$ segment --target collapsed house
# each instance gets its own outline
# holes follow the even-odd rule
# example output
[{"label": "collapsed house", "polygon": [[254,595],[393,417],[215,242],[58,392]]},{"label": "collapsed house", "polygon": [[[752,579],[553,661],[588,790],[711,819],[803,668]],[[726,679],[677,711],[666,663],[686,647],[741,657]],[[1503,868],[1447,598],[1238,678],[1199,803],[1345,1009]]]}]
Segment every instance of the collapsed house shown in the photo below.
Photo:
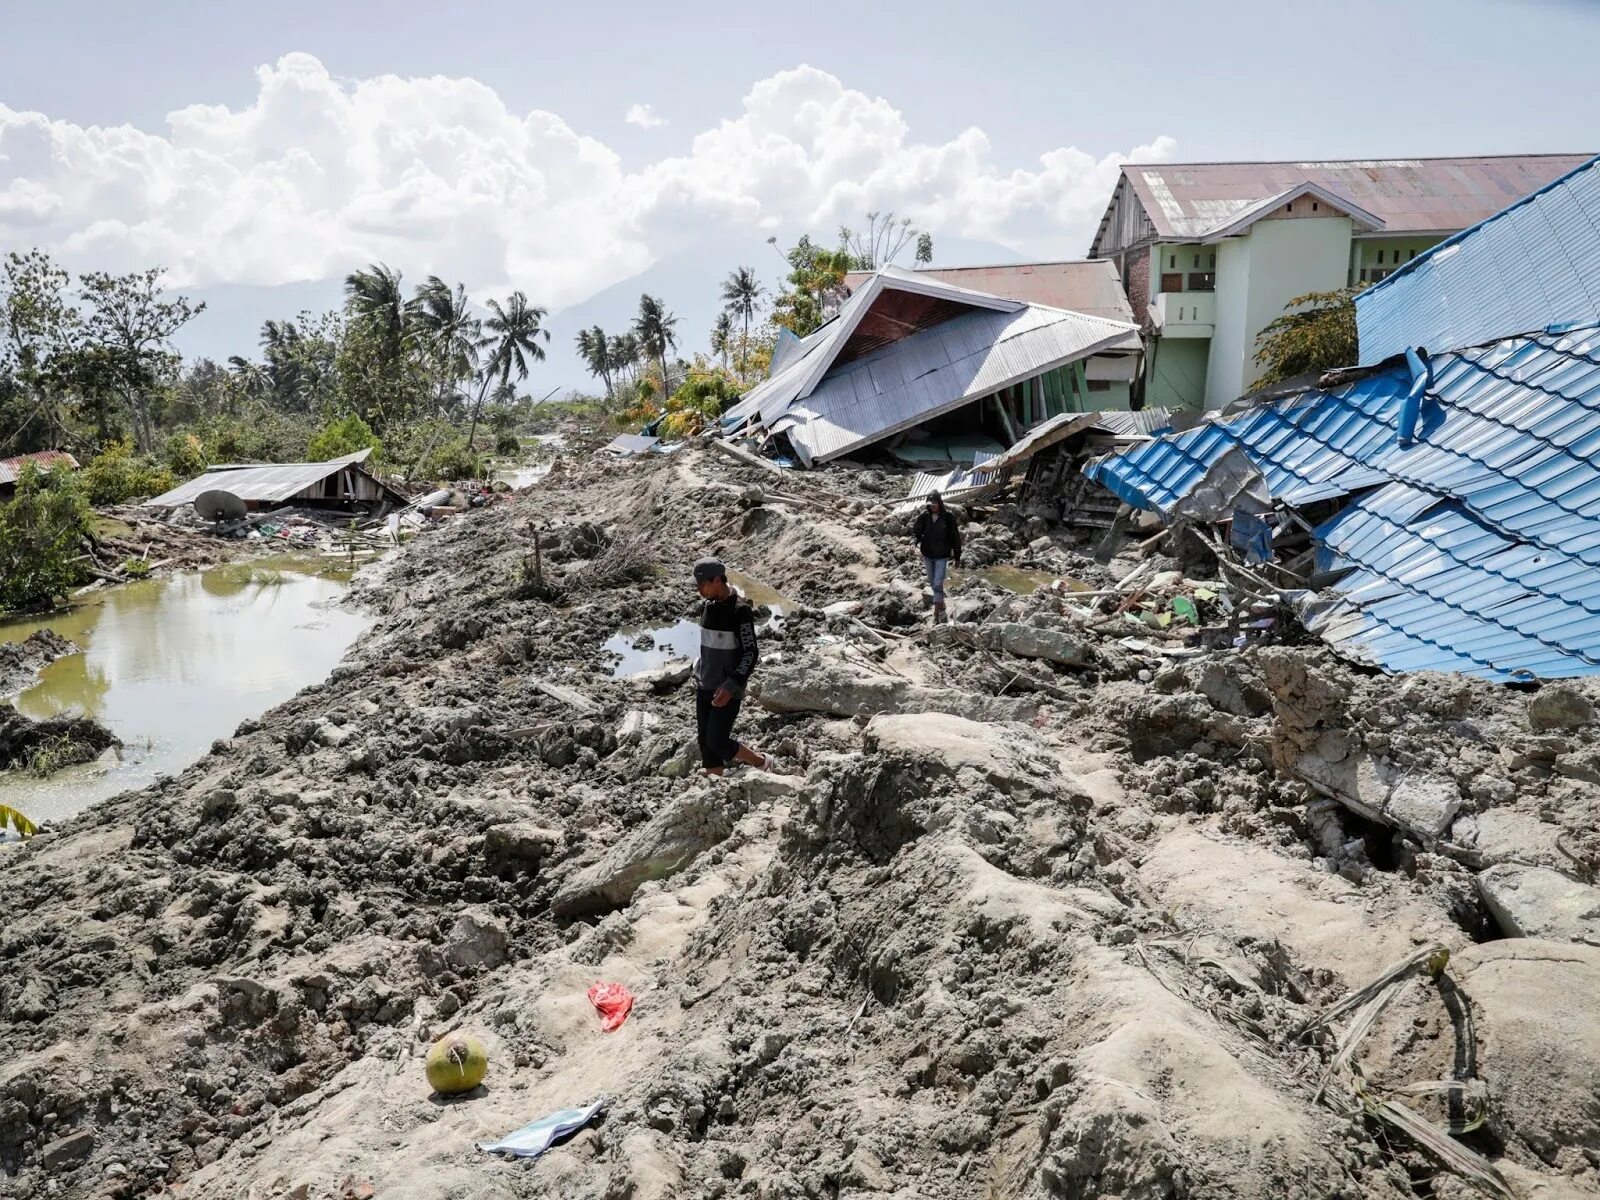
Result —
[{"label": "collapsed house", "polygon": [[223,492],[237,498],[247,511],[269,510],[291,504],[314,508],[342,510],[373,509],[385,503],[405,506],[410,498],[366,468],[365,463],[372,452],[368,449],[338,458],[317,463],[257,464],[223,464],[210,467],[203,474],[143,503],[148,507],[174,508],[194,503],[208,492]]},{"label": "collapsed house", "polygon": [[1096,353],[1127,346],[1138,333],[1132,324],[974,291],[919,273],[888,267],[871,276],[850,296],[834,319],[804,339],[788,340],[779,347],[770,376],[743,396],[722,418],[724,436],[752,435],[785,444],[809,468],[871,447],[890,450],[908,461],[970,465],[981,455],[1002,453],[1046,420],[1094,408],[1083,364]]},{"label": "collapsed house", "polygon": [[[1139,325],[1114,263],[1103,259],[1084,259],[957,267],[918,266],[914,273],[918,278],[939,280],[959,287],[1016,301]],[[1142,368],[1144,343],[1136,332],[1124,340],[1083,360],[1083,384],[1080,400],[1085,409],[1127,411]],[[847,272],[844,285],[852,294],[872,278],[872,271]]]},{"label": "collapsed house", "polygon": [[69,453],[58,450],[45,450],[0,459],[0,499],[14,494],[18,482],[25,467],[32,462],[40,471],[47,471],[59,465],[77,471],[80,463]]},{"label": "collapsed house", "polygon": [[1292,595],[1306,628],[1350,659],[1388,671],[1445,670],[1505,682],[1600,674],[1600,284],[1600,159],[1596,159],[1419,257],[1356,299],[1361,366],[1325,376],[1318,387],[1275,396],[1090,463],[1085,473],[1129,505],[1179,521],[1222,527],[1234,550]]}]

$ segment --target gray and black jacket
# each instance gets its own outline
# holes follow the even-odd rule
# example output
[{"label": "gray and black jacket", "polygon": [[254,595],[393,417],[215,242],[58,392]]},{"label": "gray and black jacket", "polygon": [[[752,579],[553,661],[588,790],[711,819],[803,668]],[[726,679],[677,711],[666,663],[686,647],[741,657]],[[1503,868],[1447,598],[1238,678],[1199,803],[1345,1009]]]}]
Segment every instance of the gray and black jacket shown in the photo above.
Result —
[{"label": "gray and black jacket", "polygon": [[725,684],[736,695],[741,695],[758,662],[758,651],[753,609],[748,600],[735,591],[724,601],[703,601],[701,619],[701,646],[695,674],[696,686],[704,690],[715,690]]}]

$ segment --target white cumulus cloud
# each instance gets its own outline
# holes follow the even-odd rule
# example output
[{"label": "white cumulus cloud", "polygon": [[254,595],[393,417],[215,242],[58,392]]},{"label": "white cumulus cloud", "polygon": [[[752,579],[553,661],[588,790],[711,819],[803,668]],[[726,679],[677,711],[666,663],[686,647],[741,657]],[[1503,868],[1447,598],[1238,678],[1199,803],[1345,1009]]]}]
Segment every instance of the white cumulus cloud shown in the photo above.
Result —
[{"label": "white cumulus cloud", "polygon": [[[472,79],[431,76],[337,80],[310,54],[292,53],[257,71],[257,96],[242,109],[198,104],[169,114],[165,131],[79,125],[0,105],[0,245],[44,247],[77,269],[166,266],[177,284],[273,284],[338,277],[368,261],[385,261],[414,277],[432,272],[463,280],[474,294],[520,286],[539,302],[561,308],[732,227],[763,239],[768,232],[810,229],[822,237],[870,209],[895,209],[939,234],[983,238],[1051,258],[1082,253],[1124,160],[1166,158],[1175,146],[1169,137],[1100,158],[1070,147],[1047,148],[1030,166],[1000,167],[985,133],[973,127],[942,144],[918,141],[890,100],[853,90],[826,72],[803,65],[760,81],[744,96],[739,113],[694,136],[686,152],[626,171],[614,150],[548,111],[512,112],[494,90]],[[662,121],[645,105],[635,105],[626,119],[643,127]]]},{"label": "white cumulus cloud", "polygon": [[652,105],[645,103],[635,103],[628,109],[624,119],[626,123],[646,130],[664,126],[668,123],[666,119],[655,113]]}]

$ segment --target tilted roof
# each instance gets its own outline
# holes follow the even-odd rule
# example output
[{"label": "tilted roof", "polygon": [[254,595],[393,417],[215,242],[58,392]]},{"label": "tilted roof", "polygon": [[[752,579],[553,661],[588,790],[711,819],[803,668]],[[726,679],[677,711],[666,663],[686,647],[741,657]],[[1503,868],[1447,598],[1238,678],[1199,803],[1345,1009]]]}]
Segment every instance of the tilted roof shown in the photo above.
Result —
[{"label": "tilted roof", "polygon": [[1409,348],[1424,347],[1434,352],[1567,322],[1585,322],[1600,318],[1600,161],[1598,157],[1412,260],[1387,278],[1356,295],[1360,359],[1374,365]]},{"label": "tilted roof", "polygon": [[[370,456],[371,450],[362,451],[325,462],[258,465],[219,465],[165,493],[143,503],[152,507],[173,507],[192,502],[204,492],[211,490],[224,490],[247,502],[274,503],[283,501],[348,466],[354,466],[370,475],[361,464]],[[378,480],[379,484],[403,501],[403,496]]]},{"label": "tilted roof", "polygon": [[[917,268],[914,274],[1025,303],[1042,305],[1135,324],[1135,318],[1114,263],[1104,258],[992,265]],[[860,271],[847,273],[845,283],[853,291],[871,277],[871,272]]]},{"label": "tilted roof", "polygon": [[835,320],[805,340],[782,369],[756,387],[724,416],[724,427],[733,428],[752,420],[785,434],[807,463],[826,461],[926,421],[1007,386],[1125,341],[1135,329],[1131,324],[1012,300],[967,289],[918,273],[888,268],[867,279],[848,299]]},{"label": "tilted roof", "polygon": [[47,470],[58,464],[64,464],[76,470],[80,464],[71,454],[61,450],[45,450],[18,455],[0,460],[0,485],[15,483],[19,479],[25,465],[30,462],[34,463],[42,470]]}]

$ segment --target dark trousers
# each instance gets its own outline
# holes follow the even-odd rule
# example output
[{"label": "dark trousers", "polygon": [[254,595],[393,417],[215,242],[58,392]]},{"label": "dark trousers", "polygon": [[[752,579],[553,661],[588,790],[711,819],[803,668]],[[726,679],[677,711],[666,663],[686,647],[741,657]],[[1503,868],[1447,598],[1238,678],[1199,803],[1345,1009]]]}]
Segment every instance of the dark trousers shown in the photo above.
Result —
[{"label": "dark trousers", "polygon": [[732,736],[731,732],[741,707],[742,697],[734,697],[723,708],[712,705],[714,690],[696,689],[696,713],[699,745],[704,768],[722,768],[733,762],[740,745]]}]

